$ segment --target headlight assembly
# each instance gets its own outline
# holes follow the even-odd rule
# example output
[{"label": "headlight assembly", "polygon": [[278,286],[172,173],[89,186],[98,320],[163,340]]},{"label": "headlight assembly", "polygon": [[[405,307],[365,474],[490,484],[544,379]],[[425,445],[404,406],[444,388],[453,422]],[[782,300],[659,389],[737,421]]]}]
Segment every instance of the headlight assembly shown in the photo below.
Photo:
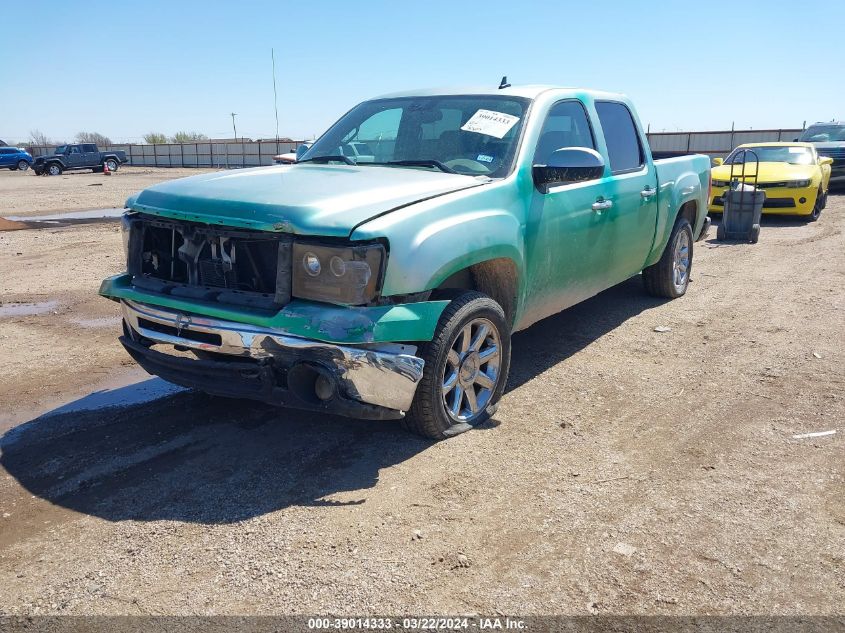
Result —
[{"label": "headlight assembly", "polygon": [[292,263],[292,295],[299,298],[348,305],[361,305],[372,301],[378,292],[385,256],[384,246],[380,244],[370,244],[358,246],[332,246],[295,242],[293,246]]},{"label": "headlight assembly", "polygon": [[124,253],[124,256],[128,258],[131,229],[131,222],[126,212],[121,216],[120,227]]},{"label": "headlight assembly", "polygon": [[786,186],[789,188],[804,188],[809,187],[811,183],[811,179],[805,179],[803,180],[799,180],[787,181]]}]

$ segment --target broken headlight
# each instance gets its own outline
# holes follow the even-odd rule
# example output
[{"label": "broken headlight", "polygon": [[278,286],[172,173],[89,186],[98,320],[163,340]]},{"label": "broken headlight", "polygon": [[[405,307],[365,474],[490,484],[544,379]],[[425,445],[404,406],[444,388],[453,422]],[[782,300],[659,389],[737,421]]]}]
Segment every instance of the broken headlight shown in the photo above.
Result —
[{"label": "broken headlight", "polygon": [[299,298],[348,305],[359,305],[368,303],[374,299],[378,291],[385,255],[384,245],[378,244],[370,244],[358,246],[344,246],[340,247],[298,242],[293,244],[292,263],[292,295]]},{"label": "broken headlight", "polygon": [[120,228],[124,252],[124,256],[128,259],[130,235],[131,233],[131,219],[128,213],[125,212],[121,217]]}]

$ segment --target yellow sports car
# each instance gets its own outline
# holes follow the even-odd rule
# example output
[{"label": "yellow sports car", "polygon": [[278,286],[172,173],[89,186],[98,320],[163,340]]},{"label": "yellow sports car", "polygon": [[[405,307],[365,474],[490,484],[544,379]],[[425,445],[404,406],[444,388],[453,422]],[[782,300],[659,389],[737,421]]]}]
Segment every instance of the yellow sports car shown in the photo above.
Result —
[{"label": "yellow sports car", "polygon": [[[725,160],[714,159],[715,166],[712,170],[712,185],[709,203],[709,213],[723,213],[723,195],[733,180],[742,181],[743,158],[746,162],[744,182],[755,185],[767,193],[762,213],[772,214],[808,216],[815,222],[826,204],[833,159],[818,155],[815,147],[811,143],[793,142],[771,142],[739,145]],[[756,165],[759,159],[759,173]],[[748,154],[742,151],[748,149]]]}]

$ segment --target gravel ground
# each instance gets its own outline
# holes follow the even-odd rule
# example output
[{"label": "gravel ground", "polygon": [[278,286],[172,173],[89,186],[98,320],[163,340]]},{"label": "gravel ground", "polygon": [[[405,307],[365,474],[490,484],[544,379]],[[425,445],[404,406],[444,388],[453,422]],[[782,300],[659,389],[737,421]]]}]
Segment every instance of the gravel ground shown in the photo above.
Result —
[{"label": "gravel ground", "polygon": [[[845,425],[845,283],[845,196],[832,197],[819,222],[767,221],[758,245],[697,243],[692,287],[686,297],[669,303],[645,296],[636,278],[514,336],[512,376],[494,422],[439,444],[405,434],[397,424],[354,421],[183,392],[130,407],[63,413],[59,406],[118,383],[129,396],[154,383],[140,376],[118,344],[118,306],[94,296],[100,279],[122,268],[119,237],[114,223],[0,233],[0,296],[7,310],[13,302],[40,302],[39,313],[0,317],[0,614],[222,614],[340,613],[791,614],[841,613],[845,598]],[[836,435],[794,440],[794,434],[835,429]]]},{"label": "gravel ground", "polygon": [[130,195],[159,182],[167,180],[216,171],[211,169],[163,168],[149,168],[124,166],[110,176],[88,171],[77,171],[67,172],[58,177],[38,177],[30,170],[24,172],[0,170],[0,216],[32,216],[47,212],[117,208],[121,208]]}]

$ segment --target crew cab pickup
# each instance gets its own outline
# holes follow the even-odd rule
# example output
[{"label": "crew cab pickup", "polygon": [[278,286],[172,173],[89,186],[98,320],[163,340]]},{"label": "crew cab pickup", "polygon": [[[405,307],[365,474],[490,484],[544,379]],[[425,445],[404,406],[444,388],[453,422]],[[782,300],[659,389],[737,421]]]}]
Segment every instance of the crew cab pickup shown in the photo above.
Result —
[{"label": "crew cab pickup", "polygon": [[95,144],[84,143],[58,146],[53,154],[37,157],[34,162],[33,169],[35,175],[59,175],[64,171],[86,169],[91,169],[95,172],[101,172],[107,166],[110,171],[115,171],[123,164],[128,162],[124,151],[116,151],[100,152]]},{"label": "crew cab pickup", "polygon": [[[491,416],[507,384],[513,333],[642,272],[645,291],[661,297],[680,298],[689,287],[694,241],[706,234],[710,160],[702,155],[654,161],[632,104],[622,95],[587,90],[528,86],[396,94],[364,102],[350,110],[292,164],[202,175],[158,184],[127,199],[123,226],[128,272],[104,280],[99,293],[122,304],[124,347],[143,368],[172,382],[214,394],[371,419],[400,419],[412,431],[437,440],[471,428]],[[365,144],[370,153],[361,163],[343,149],[353,143]]]}]

